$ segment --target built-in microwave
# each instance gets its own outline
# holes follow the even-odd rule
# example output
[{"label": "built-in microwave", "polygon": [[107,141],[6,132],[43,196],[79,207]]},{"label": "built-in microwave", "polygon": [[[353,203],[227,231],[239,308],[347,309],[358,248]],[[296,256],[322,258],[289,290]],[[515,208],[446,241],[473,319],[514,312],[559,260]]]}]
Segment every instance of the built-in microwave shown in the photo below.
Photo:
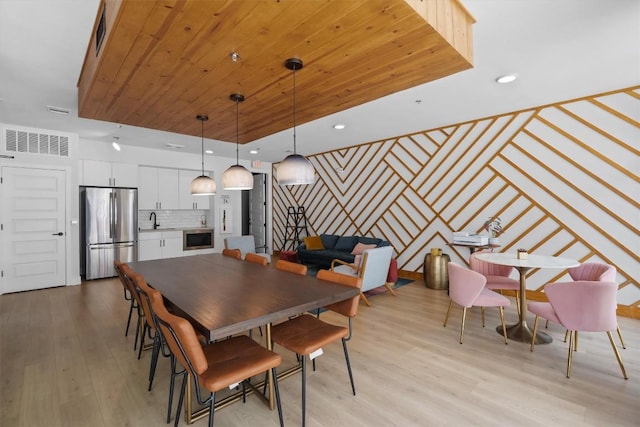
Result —
[{"label": "built-in microwave", "polygon": [[192,229],[183,231],[183,250],[187,250],[206,249],[214,247],[213,242],[214,241],[213,234],[213,229],[206,229]]}]

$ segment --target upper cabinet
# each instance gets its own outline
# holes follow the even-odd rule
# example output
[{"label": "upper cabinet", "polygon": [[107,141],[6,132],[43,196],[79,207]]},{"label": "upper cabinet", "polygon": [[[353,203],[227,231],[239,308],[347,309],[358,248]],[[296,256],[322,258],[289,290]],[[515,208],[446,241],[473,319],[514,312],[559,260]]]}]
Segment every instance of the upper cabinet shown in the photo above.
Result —
[{"label": "upper cabinet", "polygon": [[[191,183],[194,178],[201,175],[201,171],[184,170],[180,170],[179,175],[180,209],[210,209],[210,196],[205,196],[201,195],[195,196],[191,195]],[[208,174],[206,170],[204,174]]]},{"label": "upper cabinet", "polygon": [[114,187],[138,187],[138,169],[137,165],[93,160],[82,160],[82,184],[89,186]]},{"label": "upper cabinet", "polygon": [[142,166],[139,169],[139,188],[138,201],[139,209],[148,210],[162,209],[166,210],[175,209],[180,209],[179,184],[179,171],[175,169],[171,169]]}]

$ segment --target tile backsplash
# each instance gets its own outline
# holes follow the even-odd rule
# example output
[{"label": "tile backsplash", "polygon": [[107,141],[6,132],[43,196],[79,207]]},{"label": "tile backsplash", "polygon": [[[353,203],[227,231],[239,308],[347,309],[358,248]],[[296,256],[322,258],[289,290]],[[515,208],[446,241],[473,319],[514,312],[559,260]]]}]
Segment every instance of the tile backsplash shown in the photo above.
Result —
[{"label": "tile backsplash", "polygon": [[151,229],[153,226],[153,219],[149,220],[151,212],[155,212],[159,228],[199,228],[203,226],[202,221],[204,217],[205,225],[211,226],[212,222],[209,217],[210,210],[139,210],[138,215],[138,224],[140,229]]}]

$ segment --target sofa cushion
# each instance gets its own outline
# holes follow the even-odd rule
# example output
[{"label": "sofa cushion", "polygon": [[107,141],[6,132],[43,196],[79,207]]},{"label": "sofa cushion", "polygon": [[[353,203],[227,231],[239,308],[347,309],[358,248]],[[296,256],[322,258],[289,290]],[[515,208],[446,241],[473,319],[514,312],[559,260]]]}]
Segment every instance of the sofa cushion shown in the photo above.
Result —
[{"label": "sofa cushion", "polygon": [[345,251],[350,253],[358,242],[358,236],[340,236],[336,243],[334,249],[338,251]]},{"label": "sofa cushion", "polygon": [[335,246],[340,236],[339,235],[325,234],[321,234],[320,237],[324,246],[325,249],[333,249]]},{"label": "sofa cushion", "polygon": [[306,249],[310,251],[317,250],[323,250],[326,248],[325,247],[320,236],[309,236],[304,238],[304,243],[306,247]]},{"label": "sofa cushion", "polygon": [[372,249],[377,247],[376,244],[364,244],[359,242],[356,245],[353,249],[351,253],[353,255],[362,255],[365,249]]},{"label": "sofa cushion", "polygon": [[370,245],[371,244],[375,245],[377,247],[382,241],[382,239],[369,237],[358,237],[358,242],[364,244]]}]

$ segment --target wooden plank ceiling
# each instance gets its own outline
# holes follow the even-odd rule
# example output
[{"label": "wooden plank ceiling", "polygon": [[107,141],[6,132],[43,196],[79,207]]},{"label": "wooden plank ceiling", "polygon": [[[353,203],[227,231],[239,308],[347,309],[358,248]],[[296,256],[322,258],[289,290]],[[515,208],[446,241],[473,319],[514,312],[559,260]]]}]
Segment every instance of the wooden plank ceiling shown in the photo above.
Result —
[{"label": "wooden plank ceiling", "polygon": [[[97,54],[95,36],[90,40],[78,86],[79,117],[94,119],[196,136],[200,136],[201,130],[196,114],[207,114],[210,119],[205,125],[205,137],[232,142],[236,140],[235,103],[228,98],[231,93],[242,93],[246,99],[240,106],[239,143],[246,143],[291,127],[293,123],[293,75],[284,65],[286,58],[297,57],[303,60],[304,68],[296,73],[296,120],[299,125],[472,67],[471,26],[474,20],[456,0],[225,0],[148,0],[104,0],[105,36]],[[236,51],[241,59],[235,62],[229,56]],[[103,10],[101,5],[95,27]]]}]

